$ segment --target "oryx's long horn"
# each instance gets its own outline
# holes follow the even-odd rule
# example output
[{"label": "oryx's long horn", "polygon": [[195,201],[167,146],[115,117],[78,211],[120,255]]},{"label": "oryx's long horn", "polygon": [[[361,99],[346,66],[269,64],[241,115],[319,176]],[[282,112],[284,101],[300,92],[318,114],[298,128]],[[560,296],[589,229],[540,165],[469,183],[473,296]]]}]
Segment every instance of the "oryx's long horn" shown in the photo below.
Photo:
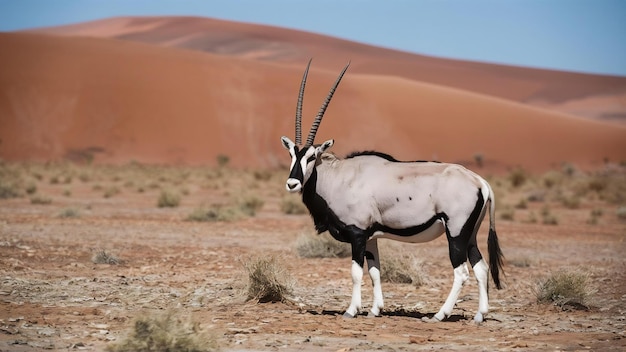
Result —
[{"label": "oryx's long horn", "polygon": [[326,109],[332,97],[342,78],[351,63],[349,62],[344,68],[338,77],[322,105],[313,123],[306,142],[305,148],[313,145],[314,139]]},{"label": "oryx's long horn", "polygon": [[304,72],[302,80],[298,97],[297,107],[296,111],[295,132],[295,141],[296,145],[300,146],[302,142],[301,141],[301,128],[302,110],[303,98],[305,89],[306,81],[309,69],[312,59],[310,59]]}]

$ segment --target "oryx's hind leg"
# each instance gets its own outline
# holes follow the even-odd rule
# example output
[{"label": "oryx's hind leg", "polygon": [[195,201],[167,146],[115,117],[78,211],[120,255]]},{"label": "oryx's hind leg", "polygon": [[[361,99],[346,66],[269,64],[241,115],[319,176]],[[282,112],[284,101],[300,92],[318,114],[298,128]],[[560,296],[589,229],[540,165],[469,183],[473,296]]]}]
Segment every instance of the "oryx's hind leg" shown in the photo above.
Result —
[{"label": "oryx's hind leg", "polygon": [[[483,280],[482,269],[482,264],[477,264],[483,260],[478,249],[475,238],[480,222],[484,216],[484,199],[480,190],[479,190],[474,208],[466,219],[459,221],[458,217],[449,219],[446,224],[446,234],[449,245],[449,253],[451,262],[454,269],[454,279],[452,288],[444,304],[438,313],[433,318],[440,321],[450,316],[455,305],[463,285],[469,278],[469,272],[467,266],[468,255],[470,257],[472,265],[477,268],[480,278],[479,280],[486,285],[486,279]],[[482,312],[480,316],[474,317],[482,319]],[[487,300],[481,300],[483,303]]]},{"label": "oryx's hind leg", "polygon": [[458,266],[454,268],[454,279],[453,283],[452,288],[444,304],[439,311],[434,317],[437,321],[441,321],[445,319],[450,316],[455,305],[459,295],[462,287],[469,278],[469,272],[467,266],[468,265],[464,262]]},{"label": "oryx's hind leg", "polygon": [[477,245],[476,236],[485,213],[485,208],[479,217],[470,241],[468,248],[468,258],[473,269],[474,275],[477,281],[479,297],[479,303],[478,310],[474,318],[475,323],[482,323],[486,314],[488,313],[489,305],[488,300],[488,290],[489,268],[483,259]]},{"label": "oryx's hind leg", "polygon": [[371,309],[368,316],[379,316],[382,309],[383,309],[384,305],[381,283],[380,272],[380,259],[376,239],[371,239],[366,244],[366,250],[365,254],[367,261],[369,274],[372,281],[373,289],[373,301]]},{"label": "oryx's hind leg", "polygon": [[455,224],[448,223],[446,226],[446,233],[448,238],[450,259],[454,270],[454,281],[450,292],[445,302],[437,314],[435,314],[434,319],[440,322],[450,316],[463,286],[469,278],[469,271],[467,265],[467,258],[468,238],[464,238],[460,235],[455,237],[450,237],[450,226]]}]

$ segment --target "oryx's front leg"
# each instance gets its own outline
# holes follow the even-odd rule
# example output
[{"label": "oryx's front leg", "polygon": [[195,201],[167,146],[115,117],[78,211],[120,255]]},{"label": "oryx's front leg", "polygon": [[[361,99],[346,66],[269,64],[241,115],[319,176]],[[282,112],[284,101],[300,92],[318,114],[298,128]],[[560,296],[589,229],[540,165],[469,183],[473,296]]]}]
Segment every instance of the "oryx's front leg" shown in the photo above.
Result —
[{"label": "oryx's front leg", "polygon": [[365,254],[367,261],[369,274],[372,281],[373,289],[373,301],[371,309],[368,316],[379,316],[384,306],[380,274],[380,259],[376,239],[371,239],[366,244],[366,250]]},{"label": "oryx's front leg", "polygon": [[352,318],[356,317],[362,307],[361,302],[361,288],[366,247],[366,236],[364,232],[354,226],[350,226],[345,230],[349,233],[347,237],[350,238],[352,250],[352,261],[351,274],[353,287],[352,290],[352,296],[350,305],[344,314],[344,318]]}]

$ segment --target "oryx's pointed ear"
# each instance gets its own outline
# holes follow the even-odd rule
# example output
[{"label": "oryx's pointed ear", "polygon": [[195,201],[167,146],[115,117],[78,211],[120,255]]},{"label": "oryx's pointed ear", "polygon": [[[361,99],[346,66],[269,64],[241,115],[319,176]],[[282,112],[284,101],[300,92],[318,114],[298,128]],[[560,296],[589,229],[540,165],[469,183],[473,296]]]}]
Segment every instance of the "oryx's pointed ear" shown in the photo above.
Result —
[{"label": "oryx's pointed ear", "polygon": [[283,136],[282,135],[281,140],[285,149],[289,150],[295,146],[295,143],[288,138],[289,137]]},{"label": "oryx's pointed ear", "polygon": [[334,144],[334,140],[332,139],[326,141],[318,147],[316,149],[316,156],[318,156],[325,152],[328,149]]}]

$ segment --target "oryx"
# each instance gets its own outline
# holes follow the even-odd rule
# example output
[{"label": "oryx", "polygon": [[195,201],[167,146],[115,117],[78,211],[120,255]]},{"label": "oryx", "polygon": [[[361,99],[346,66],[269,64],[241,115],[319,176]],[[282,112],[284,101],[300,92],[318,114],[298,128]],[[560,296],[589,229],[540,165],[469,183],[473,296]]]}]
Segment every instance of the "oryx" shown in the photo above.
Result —
[{"label": "oryx", "polygon": [[[327,231],[337,240],[351,244],[352,254],[351,272],[353,287],[351,303],[343,316],[355,317],[361,308],[361,284],[365,259],[367,260],[369,273],[373,284],[373,303],[369,314],[379,315],[384,305],[380,279],[380,268],[377,239],[384,238],[413,243],[430,241],[445,233],[449,244],[449,255],[454,271],[454,281],[448,297],[434,319],[440,321],[450,316],[463,284],[469,279],[468,258],[478,283],[479,303],[474,320],[480,324],[488,310],[488,284],[489,270],[497,288],[501,289],[500,276],[503,257],[495,230],[495,206],[493,190],[484,179],[460,165],[435,162],[400,162],[386,154],[371,151],[354,153],[343,159],[325,152],[333,145],[334,140],[328,140],[319,145],[313,144],[317,130],[327,107],[349,64],[341,72],[322,105],[314,121],[304,146],[301,142],[301,122],[303,95],[310,64],[310,60],[302,79],[297,103],[295,127],[295,143],[283,135],[282,142],[291,155],[291,166],[285,189],[290,192],[300,192],[319,233]],[[488,238],[489,266],[483,260],[475,237],[488,208],[490,215],[490,225]]]}]

